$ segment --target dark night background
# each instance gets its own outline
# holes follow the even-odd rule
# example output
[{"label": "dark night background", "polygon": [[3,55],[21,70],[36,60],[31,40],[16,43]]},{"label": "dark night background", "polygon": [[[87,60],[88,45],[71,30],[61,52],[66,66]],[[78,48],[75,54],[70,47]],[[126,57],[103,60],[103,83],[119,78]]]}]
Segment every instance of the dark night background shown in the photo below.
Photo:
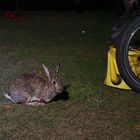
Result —
[{"label": "dark night background", "polygon": [[[107,0],[103,1],[99,0],[18,0],[19,2],[19,9],[26,10],[82,10],[94,10],[98,9],[109,10],[113,10],[114,8],[114,2],[116,0]],[[0,0],[0,10],[15,10],[17,6],[17,0]],[[121,0],[118,0],[117,3],[120,3]],[[116,5],[115,8],[117,5],[115,4]]]}]

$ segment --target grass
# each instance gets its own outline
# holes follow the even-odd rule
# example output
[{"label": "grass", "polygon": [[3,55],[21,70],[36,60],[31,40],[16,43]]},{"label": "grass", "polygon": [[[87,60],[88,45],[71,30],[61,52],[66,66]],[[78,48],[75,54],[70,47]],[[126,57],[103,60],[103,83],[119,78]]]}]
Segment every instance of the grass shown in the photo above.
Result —
[{"label": "grass", "polygon": [[[140,113],[139,109],[140,103],[140,95],[135,93],[134,91],[121,90],[105,86],[103,83],[105,77],[106,71],[107,52],[108,48],[107,44],[114,21],[115,17],[111,12],[100,11],[96,11],[80,13],[74,11],[72,12],[52,12],[25,12],[25,17],[21,20],[10,20],[1,16],[0,21],[0,79],[0,140],[26,140],[30,139],[37,140],[42,140],[46,139],[51,140],[138,140],[140,136],[140,129],[135,126],[140,124]],[[20,74],[26,72],[36,72],[45,75],[41,65],[45,63],[49,67],[54,67],[57,63],[61,64],[60,74],[63,80],[65,86],[69,85],[67,89],[67,98],[63,99],[63,98],[40,107],[33,107],[11,103],[3,97],[3,93],[7,91],[10,81]],[[5,107],[2,105],[8,105],[11,107]],[[86,33],[82,33],[83,29]]]}]

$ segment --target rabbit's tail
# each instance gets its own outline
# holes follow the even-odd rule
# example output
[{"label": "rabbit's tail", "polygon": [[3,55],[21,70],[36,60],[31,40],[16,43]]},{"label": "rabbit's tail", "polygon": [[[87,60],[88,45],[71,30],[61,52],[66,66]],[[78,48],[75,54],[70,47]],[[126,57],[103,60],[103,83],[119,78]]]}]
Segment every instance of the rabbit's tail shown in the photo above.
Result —
[{"label": "rabbit's tail", "polygon": [[4,95],[6,99],[7,98],[9,100],[13,102],[15,102],[11,97],[9,93],[5,93]]}]

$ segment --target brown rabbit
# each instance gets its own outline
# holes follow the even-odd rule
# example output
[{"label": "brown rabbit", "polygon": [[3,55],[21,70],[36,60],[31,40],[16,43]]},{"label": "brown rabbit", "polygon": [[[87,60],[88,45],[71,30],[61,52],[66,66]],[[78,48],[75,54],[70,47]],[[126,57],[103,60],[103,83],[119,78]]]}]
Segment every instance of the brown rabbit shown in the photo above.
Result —
[{"label": "brown rabbit", "polygon": [[14,80],[11,82],[8,93],[4,94],[6,98],[10,100],[15,103],[21,103],[29,105],[42,105],[45,103],[52,101],[55,97],[58,94],[62,92],[63,92],[63,85],[61,80],[58,76],[60,65],[57,66],[54,70],[50,71],[49,70],[44,64],[43,67],[48,78],[48,80],[43,79],[43,78],[38,75],[34,74],[26,74],[28,73],[19,76]]}]

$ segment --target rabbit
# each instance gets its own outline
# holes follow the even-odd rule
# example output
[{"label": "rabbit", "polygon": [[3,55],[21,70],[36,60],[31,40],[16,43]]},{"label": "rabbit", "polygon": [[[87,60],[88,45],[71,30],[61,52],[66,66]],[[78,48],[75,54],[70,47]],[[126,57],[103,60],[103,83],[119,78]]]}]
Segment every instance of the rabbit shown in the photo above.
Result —
[{"label": "rabbit", "polygon": [[16,79],[12,81],[9,88],[9,92],[3,95],[6,97],[6,98],[15,103],[18,103],[30,105],[43,105],[53,100],[58,94],[62,93],[64,88],[61,80],[58,76],[60,65],[57,65],[56,69],[50,70],[43,64],[43,67],[48,78],[47,80],[44,79],[40,76],[36,74],[24,73],[26,74],[19,75]]}]

